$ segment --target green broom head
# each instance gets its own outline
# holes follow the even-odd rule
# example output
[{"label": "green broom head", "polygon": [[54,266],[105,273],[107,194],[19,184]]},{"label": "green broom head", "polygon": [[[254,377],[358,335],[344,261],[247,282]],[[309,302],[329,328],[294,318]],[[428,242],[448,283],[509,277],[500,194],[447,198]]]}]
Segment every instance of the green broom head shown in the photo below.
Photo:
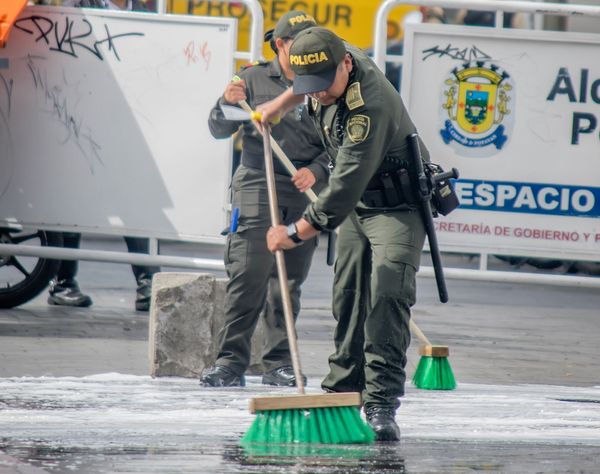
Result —
[{"label": "green broom head", "polygon": [[456,388],[456,381],[452,369],[448,360],[449,351],[447,346],[425,346],[420,349],[421,354],[421,358],[418,365],[412,380],[415,386],[420,389],[437,390],[452,390]]},{"label": "green broom head", "polygon": [[375,438],[374,433],[361,417],[359,409],[356,405],[342,406],[312,406],[314,400],[325,399],[343,395],[331,393],[319,395],[298,395],[291,397],[265,397],[261,400],[269,399],[273,400],[280,399],[292,400],[294,405],[304,404],[309,406],[265,409],[252,408],[252,403],[262,399],[252,399],[251,404],[251,411],[255,411],[257,415],[253,423],[241,440],[242,446],[251,443],[284,444],[293,443],[340,444],[361,444],[372,443]]},{"label": "green broom head", "polygon": [[[280,444],[254,443],[244,443],[240,452],[244,457],[244,465],[272,465],[281,467],[287,464],[297,465],[298,459],[302,457],[303,472],[313,472],[306,468],[315,467],[314,472],[318,472],[334,467],[336,472],[355,472],[358,462],[362,465],[367,463],[370,468],[376,466],[378,460],[385,460],[388,473],[390,460],[386,457],[381,458],[381,454],[374,444],[355,444],[337,445],[331,444]],[[284,472],[282,469],[276,472]]]}]

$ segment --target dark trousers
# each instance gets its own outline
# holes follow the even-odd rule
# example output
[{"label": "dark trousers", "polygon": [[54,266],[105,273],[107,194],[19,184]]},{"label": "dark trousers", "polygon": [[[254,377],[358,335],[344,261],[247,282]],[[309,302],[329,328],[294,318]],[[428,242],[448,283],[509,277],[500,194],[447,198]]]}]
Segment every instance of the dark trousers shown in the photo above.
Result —
[{"label": "dark trousers", "polygon": [[[78,260],[63,260],[59,268],[57,275],[57,280],[72,279],[76,277],[78,269]],[[124,237],[129,253],[148,253],[149,247],[149,240],[145,238],[133,237]],[[160,268],[156,266],[146,266],[132,265],[132,270],[137,282],[141,279],[152,278],[153,274],[159,272]],[[77,233],[65,232],[63,238],[64,247],[76,249],[80,248],[81,234]]]},{"label": "dark trousers", "polygon": [[[229,280],[227,284],[224,308],[224,326],[220,336],[221,342],[216,365],[223,365],[240,374],[247,370],[251,355],[251,339],[263,307],[265,307],[264,318],[265,345],[262,349],[262,365],[266,372],[291,363],[289,347],[274,255],[267,248],[265,236],[271,224],[265,174],[263,170],[248,167],[241,165],[236,172],[232,184],[232,206],[241,209],[237,232],[229,234],[225,254],[225,263]],[[294,249],[284,252],[290,294],[294,319],[299,315],[301,287],[308,274],[313,255],[317,246],[316,237]],[[301,218],[308,200],[293,185],[289,176],[276,174],[275,178],[281,223],[288,224]]]},{"label": "dark trousers", "polygon": [[392,212],[361,217],[354,212],[341,224],[337,241],[337,255],[334,280],[332,310],[337,323],[334,335],[335,351],[329,358],[330,372],[322,383],[323,388],[332,391],[362,391],[364,406],[374,405],[398,408],[398,398],[404,394],[406,353],[410,340],[409,324],[411,307],[416,300],[416,274],[425,237],[424,227],[417,212]]}]

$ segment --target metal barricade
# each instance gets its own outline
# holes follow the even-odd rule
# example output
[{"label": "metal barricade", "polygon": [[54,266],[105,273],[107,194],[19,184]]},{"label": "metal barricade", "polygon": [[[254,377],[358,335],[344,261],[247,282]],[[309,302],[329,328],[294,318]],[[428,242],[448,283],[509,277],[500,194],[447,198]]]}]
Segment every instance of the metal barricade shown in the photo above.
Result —
[{"label": "metal barricade", "polygon": [[[500,33],[495,33],[503,28],[504,13],[524,13],[534,15],[533,28],[540,28],[541,24],[539,20],[540,15],[571,16],[575,17],[584,15],[600,19],[600,6],[534,2],[530,1],[472,0],[385,0],[378,10],[375,22],[374,45],[373,60],[384,73],[387,63],[402,65],[405,55],[387,54],[386,33],[386,24],[389,14],[394,7],[405,4],[422,6],[495,12],[495,31],[490,31],[490,36],[500,37]],[[600,288],[600,278],[557,275],[492,271],[488,270],[488,255],[511,255],[509,247],[503,249],[490,247],[477,249],[453,245],[445,246],[440,238],[440,246],[443,251],[479,255],[479,270],[455,268],[447,268],[446,275],[451,278],[477,280],[523,282],[567,286],[579,286]],[[548,258],[541,249],[537,254],[514,253],[513,255]],[[421,269],[420,275],[433,275],[432,268],[426,267]],[[592,252],[588,251],[582,260],[597,261]],[[409,51],[407,67],[416,60]],[[402,92],[404,97],[406,87],[410,89],[412,85],[403,83]],[[435,25],[440,33],[446,25]],[[411,111],[408,92],[405,101]],[[537,32],[531,32],[528,37],[532,39]],[[552,256],[557,259],[561,258],[561,254]]]},{"label": "metal barricade", "polygon": [[[83,260],[144,265],[156,265],[209,270],[222,270],[224,266],[222,260],[212,260],[208,259],[184,257],[173,255],[159,255],[158,238],[150,238],[149,255],[123,252],[111,252],[99,250],[75,249],[65,248],[10,244],[0,239],[0,256],[10,257],[15,256],[38,257],[42,259]],[[249,51],[235,51],[232,60],[244,60],[255,61],[262,57],[264,19],[262,10],[258,0],[235,0],[243,3],[247,6],[251,16]],[[166,0],[157,0],[157,13],[164,16],[167,12]],[[234,0],[218,0],[222,2],[230,2]],[[56,230],[56,225],[52,228],[46,230]],[[120,12],[125,16],[129,12]],[[0,258],[0,264],[4,259]]]}]

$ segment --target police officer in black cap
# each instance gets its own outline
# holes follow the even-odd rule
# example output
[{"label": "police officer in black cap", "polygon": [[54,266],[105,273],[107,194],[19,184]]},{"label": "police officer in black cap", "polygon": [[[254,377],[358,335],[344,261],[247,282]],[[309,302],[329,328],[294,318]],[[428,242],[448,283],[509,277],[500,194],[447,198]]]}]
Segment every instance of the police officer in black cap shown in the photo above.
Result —
[{"label": "police officer in black cap", "polygon": [[292,89],[262,108],[263,121],[280,114],[309,95],[309,112],[321,133],[334,165],[328,186],[314,203],[309,204],[301,219],[289,225],[270,228],[267,238],[270,251],[294,249],[300,241],[311,238],[319,232],[339,227],[332,307],[337,323],[335,334],[335,352],[329,358],[330,372],[321,384],[324,389],[331,392],[361,391],[367,420],[379,441],[398,441],[401,434],[394,418],[404,392],[406,353],[410,340],[409,324],[411,307],[416,300],[416,274],[425,237],[425,230],[411,192],[407,169],[409,158],[407,136],[416,131],[400,96],[383,74],[363,51],[344,42],[328,29],[315,27],[298,35],[290,50],[290,64],[296,75]]},{"label": "police officer in black cap", "polygon": [[[240,210],[237,225],[229,229],[225,254],[225,262],[229,279],[226,290],[225,305],[225,322],[222,341],[215,366],[202,376],[201,383],[205,386],[238,386],[244,384],[244,373],[249,364],[251,338],[261,312],[265,306],[265,346],[263,350],[262,364],[265,371],[262,381],[266,384],[288,386],[297,384],[291,363],[281,299],[277,282],[275,259],[266,247],[265,234],[270,225],[262,136],[250,121],[240,122],[225,120],[220,104],[235,104],[245,99],[252,108],[272,99],[291,86],[293,74],[289,65],[288,55],[292,40],[299,32],[316,25],[314,18],[302,11],[290,11],[281,17],[275,28],[264,36],[278,56],[270,62],[259,62],[242,69],[229,85],[210,113],[209,122],[210,131],[215,138],[228,138],[242,127],[243,143],[241,162],[232,180],[232,207]],[[298,170],[292,178],[279,162],[275,161],[275,177],[281,221],[289,224],[300,218],[308,201],[303,192],[312,187],[316,191],[323,187],[328,177],[328,159],[319,138],[303,104],[299,104],[294,111],[273,128],[272,135]],[[294,317],[298,315],[300,308],[300,288],[307,276],[317,242],[312,239],[285,256]]]}]

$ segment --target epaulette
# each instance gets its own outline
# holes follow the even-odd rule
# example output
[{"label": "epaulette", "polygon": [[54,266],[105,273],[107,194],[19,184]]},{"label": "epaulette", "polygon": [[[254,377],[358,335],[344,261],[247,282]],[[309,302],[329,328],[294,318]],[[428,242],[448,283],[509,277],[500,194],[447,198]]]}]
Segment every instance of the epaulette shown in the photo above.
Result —
[{"label": "epaulette", "polygon": [[267,61],[262,61],[258,60],[250,63],[245,64],[247,65],[242,66],[241,71],[243,71],[252,67],[257,66],[265,66],[269,64],[271,62]]},{"label": "epaulette", "polygon": [[349,110],[353,110],[365,104],[361,94],[361,89],[360,82],[353,82],[347,89],[345,97],[346,104]]}]

